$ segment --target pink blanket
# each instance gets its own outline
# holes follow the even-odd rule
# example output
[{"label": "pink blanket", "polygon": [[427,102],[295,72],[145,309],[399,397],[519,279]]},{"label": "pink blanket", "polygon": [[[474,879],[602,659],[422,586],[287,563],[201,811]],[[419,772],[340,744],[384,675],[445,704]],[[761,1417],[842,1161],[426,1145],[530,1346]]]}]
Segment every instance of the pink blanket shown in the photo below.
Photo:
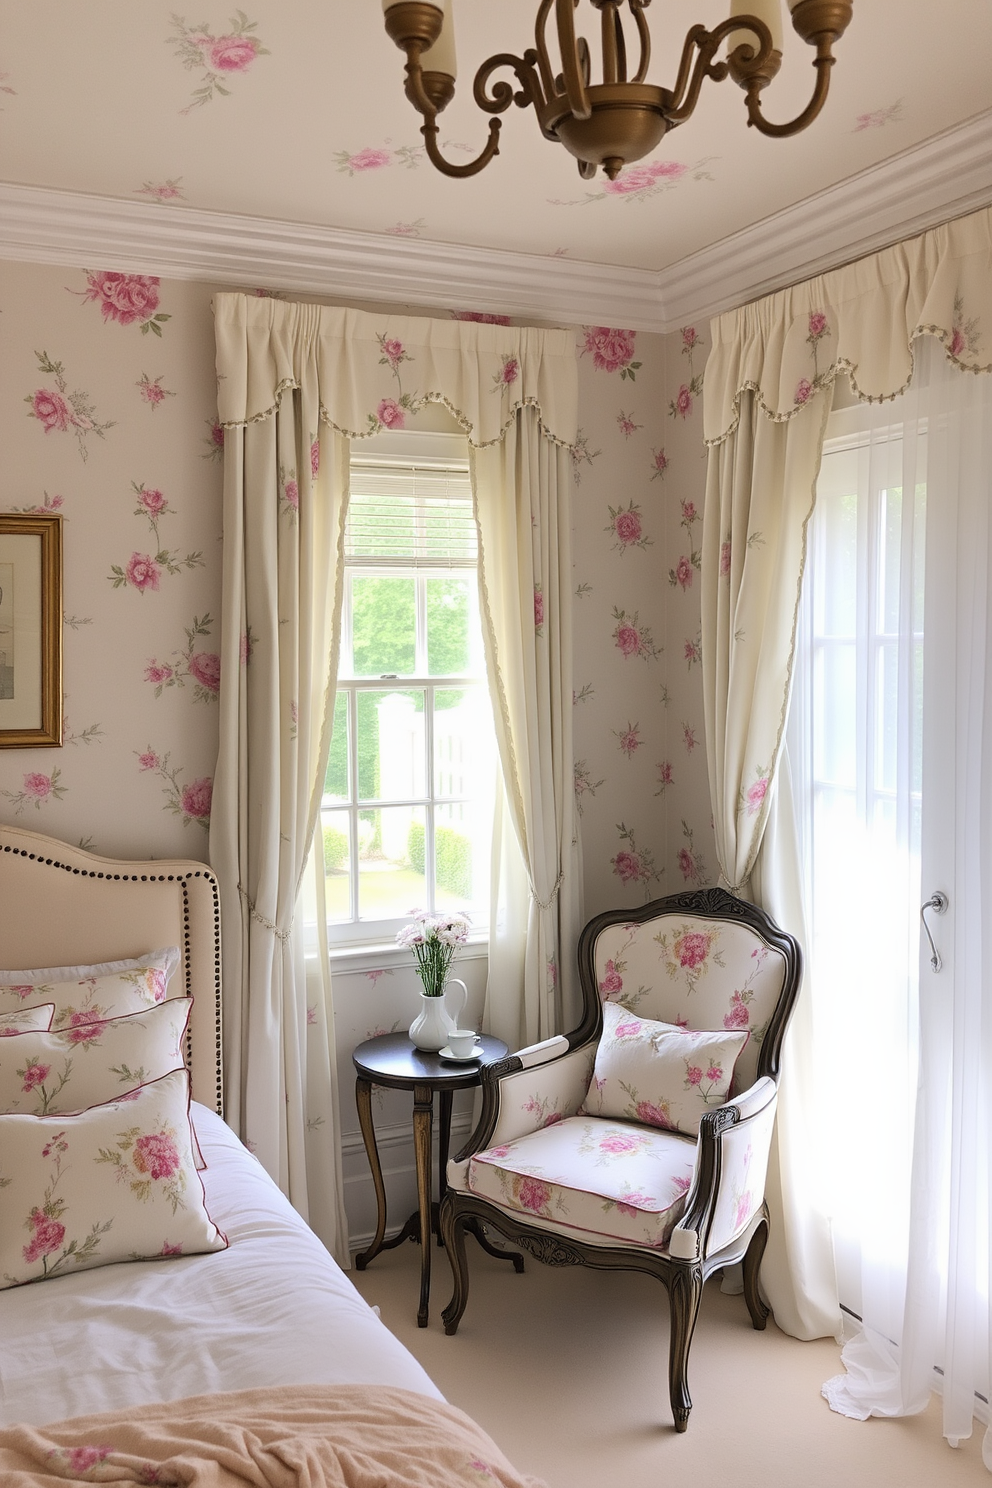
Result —
[{"label": "pink blanket", "polygon": [[188,1485],[192,1488],[468,1488],[543,1488],[539,1481],[514,1471],[489,1436],[462,1411],[424,1396],[396,1388],[357,1386],[285,1386],[202,1396],[150,1406],[125,1416],[115,1413],[84,1417],[43,1427],[17,1426],[0,1429],[0,1483],[5,1488],[65,1488],[66,1484]]}]

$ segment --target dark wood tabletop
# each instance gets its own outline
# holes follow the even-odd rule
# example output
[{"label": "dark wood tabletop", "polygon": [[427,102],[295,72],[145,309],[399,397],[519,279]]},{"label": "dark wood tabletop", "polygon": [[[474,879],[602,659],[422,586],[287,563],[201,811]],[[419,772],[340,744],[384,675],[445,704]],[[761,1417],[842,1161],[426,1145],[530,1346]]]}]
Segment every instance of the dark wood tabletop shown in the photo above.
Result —
[{"label": "dark wood tabletop", "polygon": [[428,1085],[436,1090],[469,1088],[479,1083],[479,1066],[505,1058],[509,1051],[505,1042],[486,1034],[479,1035],[478,1056],[468,1061],[451,1062],[436,1054],[415,1049],[407,1033],[393,1033],[374,1037],[357,1046],[352,1054],[356,1071],[374,1084],[394,1088],[408,1089],[418,1084]]}]

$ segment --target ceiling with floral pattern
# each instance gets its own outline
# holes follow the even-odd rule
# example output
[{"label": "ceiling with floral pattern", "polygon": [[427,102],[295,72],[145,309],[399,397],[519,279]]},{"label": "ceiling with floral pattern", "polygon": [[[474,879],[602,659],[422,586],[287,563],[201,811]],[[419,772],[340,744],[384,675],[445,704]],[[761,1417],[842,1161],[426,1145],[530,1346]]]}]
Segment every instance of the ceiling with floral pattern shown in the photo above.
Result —
[{"label": "ceiling with floral pattern", "polygon": [[[195,12],[152,0],[0,1],[0,180],[154,204],[173,214],[188,207],[397,237],[660,270],[988,110],[992,36],[992,3],[981,0],[855,0],[855,20],[838,47],[831,94],[821,118],[793,140],[771,140],[746,127],[742,96],[731,82],[705,84],[695,115],[616,181],[583,181],[565,150],[541,139],[532,111],[513,108],[504,116],[502,154],[473,180],[444,179],[424,158],[416,116],[402,93],[402,56],[385,34],[379,0],[252,0],[238,11],[226,0],[199,0]],[[484,143],[487,121],[471,101],[470,79],[479,63],[494,51],[523,51],[531,42],[535,0],[454,0],[460,72],[459,94],[441,120],[444,149],[455,162],[472,158]],[[651,81],[671,84],[677,47],[690,24],[723,19],[720,0],[655,0],[648,13],[655,39]],[[800,110],[813,83],[812,52],[787,28],[783,69],[766,96],[767,115],[784,120]],[[584,0],[579,13],[595,51],[599,17]]]}]

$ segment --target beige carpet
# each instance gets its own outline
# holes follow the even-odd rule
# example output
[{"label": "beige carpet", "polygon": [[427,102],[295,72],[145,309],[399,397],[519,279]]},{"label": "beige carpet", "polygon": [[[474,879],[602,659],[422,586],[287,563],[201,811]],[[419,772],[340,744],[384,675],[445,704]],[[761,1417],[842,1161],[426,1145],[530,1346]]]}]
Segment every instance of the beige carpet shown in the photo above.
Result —
[{"label": "beige carpet", "polygon": [[439,1313],[450,1297],[450,1272],[444,1253],[435,1249],[431,1320],[428,1329],[416,1328],[420,1257],[417,1245],[405,1244],[376,1258],[366,1273],[350,1273],[361,1294],[380,1307],[382,1319],[418,1358],[450,1402],[464,1409],[486,1428],[518,1468],[544,1478],[551,1488],[659,1488],[687,1484],[704,1488],[992,1488],[992,1477],[982,1465],[978,1435],[953,1451],[940,1435],[939,1401],[922,1416],[896,1421],[855,1422],[832,1413],[818,1393],[822,1381],[839,1370],[837,1346],[829,1340],[801,1344],[769,1325],[762,1334],[752,1330],[742,1297],[724,1296],[715,1281],[705,1291],[690,1358],[689,1384],[694,1404],[687,1432],[679,1437],[672,1428],[667,1389],[668,1310],[665,1291],[648,1277],[545,1267],[528,1258],[523,1276],[485,1255],[469,1240],[472,1285],[468,1308],[455,1338],[444,1336]]}]

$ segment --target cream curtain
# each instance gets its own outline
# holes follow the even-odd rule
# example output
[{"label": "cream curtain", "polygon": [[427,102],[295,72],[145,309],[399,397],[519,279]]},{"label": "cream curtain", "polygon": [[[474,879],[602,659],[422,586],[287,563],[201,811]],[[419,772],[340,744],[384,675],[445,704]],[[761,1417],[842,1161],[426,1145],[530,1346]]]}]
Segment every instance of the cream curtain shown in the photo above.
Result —
[{"label": "cream curtain", "polygon": [[[574,950],[581,925],[580,879],[575,839],[572,738],[569,492],[572,484],[569,450],[545,438],[536,408],[522,409],[501,443],[473,452],[473,476],[480,537],[480,587],[487,661],[505,791],[494,888],[487,1013],[490,1030],[516,1049],[578,1024],[578,1003]],[[528,891],[522,914],[505,888],[518,851]],[[510,1003],[502,990],[507,986],[523,988],[522,998]]]},{"label": "cream curtain", "polygon": [[[220,737],[210,838],[211,859],[221,882],[224,943],[225,1047],[229,1119],[337,1258],[347,1264],[347,1237],[341,1189],[330,973],[322,932],[323,875],[317,862],[306,872],[326,771],[337,666],[350,441],[403,425],[424,403],[443,402],[464,427],[478,463],[479,512],[495,554],[486,567],[492,677],[503,704],[499,738],[534,897],[555,906],[563,843],[571,847],[571,818],[560,800],[551,811],[556,829],[546,834],[533,809],[552,771],[571,784],[571,760],[557,668],[567,663],[567,519],[562,452],[576,436],[577,382],[573,334],[411,318],[223,294],[214,301],[220,422],[225,430],[223,626]],[[503,1021],[529,1027],[523,1011],[540,960],[560,965],[558,910],[532,915],[526,950],[528,995],[518,981],[501,981],[491,1000]],[[536,584],[545,585],[553,644],[543,648],[509,619],[524,581],[532,614]],[[305,886],[319,922],[315,945],[306,945],[298,907]],[[526,513],[520,551],[532,546],[531,561],[510,565],[511,528]],[[566,564],[560,586],[550,542],[565,541]],[[533,677],[525,704],[517,699],[516,672]],[[532,545],[531,519],[547,529]]]},{"label": "cream curtain", "polygon": [[[771,914],[801,932],[783,864],[795,852],[794,835],[777,819],[774,839],[768,835],[788,708],[807,523],[812,506],[833,382],[846,372],[858,397],[869,400],[892,398],[912,379],[914,341],[921,335],[935,335],[956,367],[973,371],[992,370],[992,212],[985,210],[714,320],[704,387],[704,420],[709,456],[702,557],[702,652],[708,768],[718,857],[725,881],[739,894],[753,893]],[[786,1047],[772,1185],[773,1235],[762,1276],[780,1326],[802,1338],[838,1332],[839,1320],[825,1220],[817,1223],[803,1202],[803,1132],[814,1118],[814,1094],[800,1077],[806,1063],[811,1021],[802,1001]]]}]

